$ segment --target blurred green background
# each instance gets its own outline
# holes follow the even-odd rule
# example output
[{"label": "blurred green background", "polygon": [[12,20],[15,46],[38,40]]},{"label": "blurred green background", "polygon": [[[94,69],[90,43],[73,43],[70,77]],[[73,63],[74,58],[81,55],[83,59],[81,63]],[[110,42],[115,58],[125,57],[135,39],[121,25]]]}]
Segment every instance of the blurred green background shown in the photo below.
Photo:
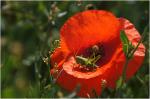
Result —
[{"label": "blurred green background", "polygon": [[[23,1],[19,2],[15,1],[11,2],[12,1],[1,1],[1,66],[1,97],[32,97],[65,97],[71,94],[60,88],[57,84],[53,84],[51,81],[51,77],[49,77],[49,66],[43,62],[43,57],[48,56],[48,51],[53,50],[54,44],[54,40],[59,39],[59,31],[61,27],[67,19],[76,13],[86,10],[91,9],[98,9],[107,10],[112,12],[118,17],[124,17],[130,20],[134,24],[138,31],[142,34],[143,31],[146,25],[148,25],[149,19],[149,1],[112,1],[114,2],[108,1],[92,1],[94,2],[88,1],[56,1],[58,2],[50,1],[51,2],[45,1],[44,2],[38,1]],[[148,40],[149,34],[149,32],[143,42],[146,47],[146,56],[143,65],[132,79],[128,81],[126,88],[124,92],[123,97],[149,97],[149,44]]]}]

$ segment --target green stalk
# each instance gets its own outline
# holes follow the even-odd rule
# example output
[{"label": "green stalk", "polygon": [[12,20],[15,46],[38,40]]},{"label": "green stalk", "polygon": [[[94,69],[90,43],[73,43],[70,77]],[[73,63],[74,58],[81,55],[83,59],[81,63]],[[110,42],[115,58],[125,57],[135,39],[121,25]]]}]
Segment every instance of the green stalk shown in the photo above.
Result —
[{"label": "green stalk", "polygon": [[123,69],[122,77],[123,79],[121,86],[123,83],[126,79],[126,72],[129,61],[129,59],[126,59]]}]

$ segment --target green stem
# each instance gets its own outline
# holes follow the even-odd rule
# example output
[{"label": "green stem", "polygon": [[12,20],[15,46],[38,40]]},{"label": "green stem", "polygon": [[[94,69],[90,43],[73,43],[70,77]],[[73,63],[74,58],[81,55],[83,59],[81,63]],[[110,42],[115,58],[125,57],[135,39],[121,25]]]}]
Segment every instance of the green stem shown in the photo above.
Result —
[{"label": "green stem", "polygon": [[122,77],[123,79],[121,86],[122,88],[123,83],[126,79],[126,72],[129,61],[129,59],[126,59],[123,69]]}]

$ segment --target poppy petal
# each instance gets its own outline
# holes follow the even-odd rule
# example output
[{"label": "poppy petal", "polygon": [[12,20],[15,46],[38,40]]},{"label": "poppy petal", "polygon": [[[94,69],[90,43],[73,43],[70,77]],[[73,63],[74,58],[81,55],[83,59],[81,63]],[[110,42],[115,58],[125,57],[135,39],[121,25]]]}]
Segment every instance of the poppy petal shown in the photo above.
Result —
[{"label": "poppy petal", "polygon": [[96,96],[92,93],[92,89],[95,89],[97,94],[99,95],[101,92],[101,87],[100,85],[101,79],[98,74],[100,73],[98,72],[84,73],[77,71],[74,70],[74,66],[76,63],[76,61],[74,57],[70,57],[68,61],[64,63],[63,67],[63,71],[60,76],[59,76],[57,81],[59,85],[60,85],[65,89],[71,92],[72,91],[78,86],[76,85],[80,85],[81,86],[79,92],[78,91],[78,96],[84,97],[88,97],[88,94],[91,98],[92,97]]},{"label": "poppy petal", "polygon": [[61,29],[61,37],[60,35],[61,41],[65,41],[64,42],[70,51],[74,53],[74,54],[83,50],[84,52],[85,48],[86,48],[92,45],[97,43],[98,42],[103,42],[104,45],[107,45],[111,47],[111,45],[115,45],[118,39],[117,40],[119,34],[120,24],[117,18],[111,13],[106,11],[100,10],[91,10],[87,11],[81,12],[77,14],[72,17],[65,23]]}]

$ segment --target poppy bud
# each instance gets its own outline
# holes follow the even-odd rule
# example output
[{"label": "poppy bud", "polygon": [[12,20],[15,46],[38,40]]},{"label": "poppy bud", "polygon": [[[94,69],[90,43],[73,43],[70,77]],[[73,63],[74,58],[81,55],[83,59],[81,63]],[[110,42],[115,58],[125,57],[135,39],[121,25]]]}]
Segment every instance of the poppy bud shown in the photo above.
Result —
[{"label": "poppy bud", "polygon": [[102,79],[101,82],[101,88],[104,89],[106,87],[107,81],[104,79]]}]

